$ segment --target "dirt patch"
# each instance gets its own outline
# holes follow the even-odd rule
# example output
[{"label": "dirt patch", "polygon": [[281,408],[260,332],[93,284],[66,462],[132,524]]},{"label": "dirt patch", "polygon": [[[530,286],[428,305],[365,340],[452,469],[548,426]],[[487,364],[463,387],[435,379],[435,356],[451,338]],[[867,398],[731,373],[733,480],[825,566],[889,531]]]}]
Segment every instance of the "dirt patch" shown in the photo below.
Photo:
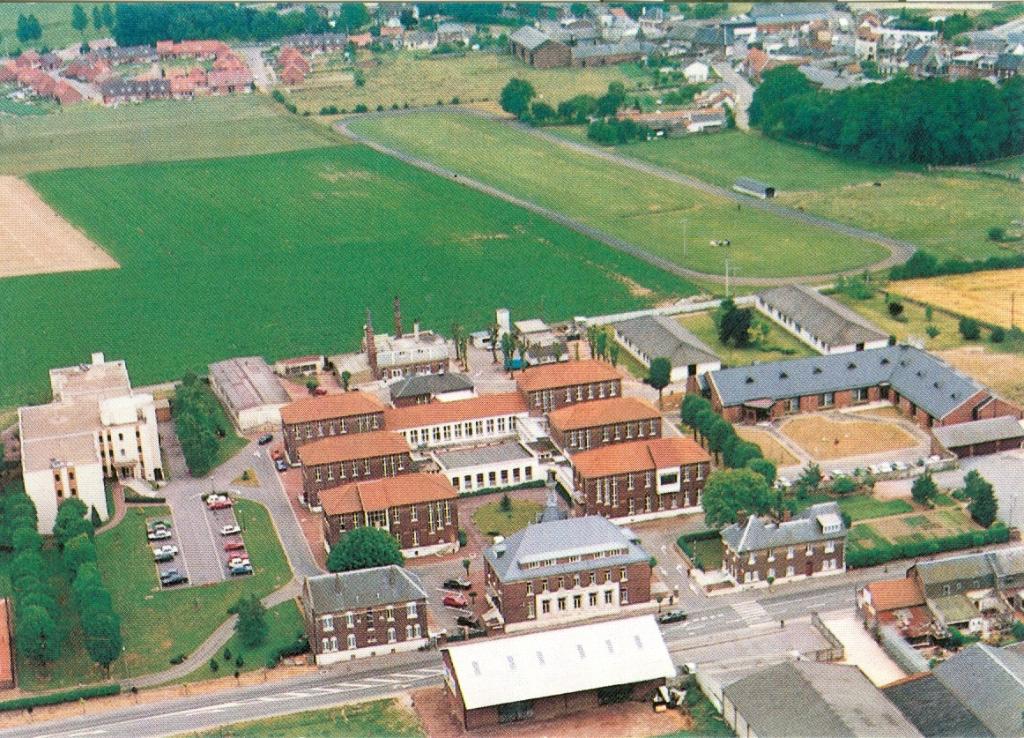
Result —
[{"label": "dirt patch", "polygon": [[37,274],[119,268],[119,264],[105,251],[91,241],[48,206],[28,184],[15,177],[0,176],[0,278]]},{"label": "dirt patch", "polygon": [[937,352],[938,356],[951,365],[994,389],[1009,400],[1018,403],[1024,403],[1024,356],[992,352],[981,346],[968,346],[966,347]]},{"label": "dirt patch", "polygon": [[317,174],[320,178],[332,183],[340,181],[365,181],[377,179],[376,175],[366,170],[350,169],[341,170],[328,166]]},{"label": "dirt patch", "polygon": [[798,464],[799,460],[775,438],[767,431],[759,428],[737,425],[735,427],[737,435],[742,439],[755,444],[760,447],[765,458],[773,462],[779,467],[789,466]]},{"label": "dirt patch", "polygon": [[901,480],[884,480],[876,482],[872,492],[874,497],[880,500],[905,499],[909,499],[911,495],[912,480],[908,479]]},{"label": "dirt patch", "polygon": [[780,426],[780,431],[815,459],[824,460],[879,453],[914,447],[918,442],[916,438],[895,423],[854,419],[841,419],[818,415],[809,415],[788,419]]}]

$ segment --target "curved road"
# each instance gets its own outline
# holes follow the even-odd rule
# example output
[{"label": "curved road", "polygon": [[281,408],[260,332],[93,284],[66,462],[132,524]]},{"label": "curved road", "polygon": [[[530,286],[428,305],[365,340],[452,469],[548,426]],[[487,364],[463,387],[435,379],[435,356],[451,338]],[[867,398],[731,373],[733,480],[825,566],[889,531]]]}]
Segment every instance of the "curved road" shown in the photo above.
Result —
[{"label": "curved road", "polygon": [[[784,277],[729,277],[728,282],[739,285],[779,285],[831,280],[841,275],[861,274],[865,269],[879,270],[905,263],[917,248],[912,243],[805,213],[774,202],[749,197],[678,172],[586,144],[569,140],[521,123],[508,121],[480,111],[463,110],[459,112],[505,122],[523,132],[587,155],[596,157],[718,197],[766,211],[778,216],[833,231],[838,234],[873,242],[889,250],[890,256],[867,266],[825,274]],[[400,150],[385,145],[351,130],[347,120],[339,120],[333,127],[345,136],[372,149],[439,176],[443,177],[525,209],[681,277],[724,283],[728,280],[722,275],[702,272],[681,266],[617,237],[533,201],[524,199],[476,179]],[[371,114],[385,116],[403,115],[418,112],[402,110]]]}]

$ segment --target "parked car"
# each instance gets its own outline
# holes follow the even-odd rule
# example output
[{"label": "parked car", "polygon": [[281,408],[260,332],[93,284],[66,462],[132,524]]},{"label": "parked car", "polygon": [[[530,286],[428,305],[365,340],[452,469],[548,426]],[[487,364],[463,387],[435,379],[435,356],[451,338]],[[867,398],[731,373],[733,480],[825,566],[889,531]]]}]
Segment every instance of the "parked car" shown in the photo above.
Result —
[{"label": "parked car", "polygon": [[160,519],[160,520],[153,521],[147,525],[147,528],[151,530],[160,527],[169,529],[173,527],[171,522]]},{"label": "parked car", "polygon": [[218,500],[211,503],[208,502],[208,509],[213,510],[218,510],[231,508],[234,502],[229,499],[221,499],[223,500]]},{"label": "parked car", "polygon": [[241,551],[245,549],[245,545],[243,541],[239,540],[235,540],[233,541],[229,541],[224,544],[224,551]]},{"label": "parked car", "polygon": [[224,536],[237,534],[241,532],[240,526],[236,525],[224,525],[220,530],[221,535]]},{"label": "parked car", "polygon": [[324,396],[328,393],[326,389],[322,387],[318,386],[311,390],[312,395],[317,396]]},{"label": "parked car", "polygon": [[288,467],[287,463],[283,459],[277,458],[274,463],[276,470],[279,472],[287,471]]},{"label": "parked car", "polygon": [[230,499],[227,494],[219,493],[211,493],[206,496],[204,500],[207,505],[213,504],[217,502],[228,500]]},{"label": "parked car", "polygon": [[474,616],[459,615],[456,619],[457,625],[473,628],[479,628],[480,626],[479,620]]},{"label": "parked car", "polygon": [[897,461],[893,463],[894,470],[900,472],[905,472],[909,470],[909,465],[901,461]]},{"label": "parked car", "polygon": [[283,458],[284,454],[282,449],[279,447],[275,447],[271,452],[271,458],[275,460],[275,461]]},{"label": "parked car", "polygon": [[263,445],[267,445],[273,441],[273,434],[267,434],[262,435],[258,439],[258,444],[262,446]]},{"label": "parked car", "polygon": [[468,579],[460,578],[453,578],[443,581],[443,589],[464,590],[469,590],[472,586]]},{"label": "parked car", "polygon": [[246,566],[250,565],[250,561],[248,557],[234,556],[228,560],[227,565],[230,568],[241,566],[245,565]]},{"label": "parked car", "polygon": [[660,624],[667,624],[686,621],[688,617],[687,613],[680,610],[675,610],[671,611],[667,611],[658,615],[657,619]]},{"label": "parked car", "polygon": [[462,609],[468,608],[468,602],[465,596],[461,594],[451,593],[447,593],[443,599],[443,605],[447,607]]},{"label": "parked car", "polygon": [[170,553],[166,552],[158,552],[154,554],[154,561],[157,563],[166,563],[174,560],[174,555]]},{"label": "parked car", "polygon": [[245,564],[229,568],[229,574],[232,576],[237,576],[249,574],[253,574],[253,569],[251,565]]},{"label": "parked car", "polygon": [[159,547],[155,547],[153,550],[154,555],[165,554],[176,555],[179,551],[178,547],[173,545],[168,544]]},{"label": "parked car", "polygon": [[166,529],[157,529],[147,533],[147,539],[151,541],[165,540],[171,538],[172,536],[171,532]]},{"label": "parked car", "polygon": [[160,577],[161,584],[165,587],[174,586],[180,584],[188,583],[188,577],[175,570],[171,570],[161,574]]}]

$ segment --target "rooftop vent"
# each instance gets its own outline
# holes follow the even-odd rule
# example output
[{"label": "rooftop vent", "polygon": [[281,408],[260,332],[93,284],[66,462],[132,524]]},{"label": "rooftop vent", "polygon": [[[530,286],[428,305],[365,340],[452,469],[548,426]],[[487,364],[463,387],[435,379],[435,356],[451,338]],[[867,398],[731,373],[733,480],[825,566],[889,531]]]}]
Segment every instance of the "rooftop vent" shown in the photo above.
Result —
[{"label": "rooftop vent", "polygon": [[920,378],[923,378],[924,374],[922,370],[918,370],[916,373],[916,376]]},{"label": "rooftop vent", "polygon": [[818,374],[822,373],[822,371],[821,367],[816,366],[813,370],[812,374]]},{"label": "rooftop vent", "polygon": [[755,381],[753,377],[748,375],[745,380],[746,384],[751,384]]},{"label": "rooftop vent", "polygon": [[886,357],[882,357],[881,361],[881,365],[885,366],[889,364],[890,362],[888,358]]},{"label": "rooftop vent", "polygon": [[787,379],[789,375],[788,374],[787,372],[783,371],[779,373],[779,379]]},{"label": "rooftop vent", "polygon": [[940,383],[937,381],[933,383],[933,387],[935,388],[939,388],[940,387]]},{"label": "rooftop vent", "polygon": [[853,362],[849,362],[847,367],[849,371],[850,370],[856,369],[857,365]]}]

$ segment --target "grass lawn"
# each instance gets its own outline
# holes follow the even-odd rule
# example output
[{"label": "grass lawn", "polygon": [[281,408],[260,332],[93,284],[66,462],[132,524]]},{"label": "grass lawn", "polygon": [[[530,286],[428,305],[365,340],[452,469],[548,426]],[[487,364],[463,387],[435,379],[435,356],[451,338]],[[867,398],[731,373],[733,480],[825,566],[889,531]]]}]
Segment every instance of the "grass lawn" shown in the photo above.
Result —
[{"label": "grass lawn", "polygon": [[[770,182],[778,188],[778,201],[834,220],[860,226],[910,241],[942,257],[981,258],[1003,251],[986,238],[987,229],[995,224],[1009,228],[1011,221],[1020,217],[1019,203],[1024,195],[1024,185],[987,176],[947,171],[931,173],[878,166],[845,159],[801,144],[774,140],[755,133],[738,132],[657,140],[622,147],[621,152],[728,188],[741,175]],[[1007,171],[1021,172],[1021,156],[995,165]],[[585,135],[581,128],[567,134],[578,139]]]},{"label": "grass lawn", "polygon": [[[958,319],[938,309],[934,309],[931,322],[927,320],[925,307],[908,301],[901,301],[905,308],[897,321],[890,313],[883,292],[875,292],[870,299],[864,300],[849,297],[838,293],[830,296],[866,318],[883,331],[891,335],[895,335],[900,343],[909,340],[922,341],[926,349],[932,351],[959,347],[965,343],[958,330]],[[928,336],[927,329],[930,324],[940,331],[934,339]],[[890,286],[894,290],[898,290],[902,283],[896,281]]]},{"label": "grass lawn", "polygon": [[522,500],[510,497],[512,506],[510,511],[505,512],[500,509],[501,499],[481,506],[472,514],[474,524],[480,532],[486,535],[496,535],[507,536],[525,527],[536,520],[537,515],[542,509],[542,505],[528,500]]},{"label": "grass lawn", "polygon": [[1024,156],[1016,156],[992,162],[985,163],[981,168],[1003,172],[1018,176],[1024,176]]},{"label": "grass lawn", "polygon": [[489,324],[495,305],[554,321],[578,315],[637,309],[693,289],[686,281],[524,211],[357,145],[258,156],[34,173],[28,178],[44,199],[113,255],[121,269],[5,279],[0,294],[5,341],[0,370],[0,407],[48,397],[47,369],[80,361],[98,347],[126,361],[136,386],[180,377],[190,368],[205,374],[207,363],[234,356],[263,355],[269,358],[357,350],[366,307],[372,309],[381,331],[388,327],[392,295],[401,295],[405,312],[420,319],[425,326],[446,332],[453,321],[478,328]]},{"label": "grass lawn", "polygon": [[723,366],[736,366],[747,365],[758,362],[766,362],[817,355],[815,351],[792,335],[772,323],[766,346],[754,345],[738,348],[721,344],[713,318],[710,312],[702,312],[680,315],[675,318],[682,326],[693,333],[717,353],[721,358]]},{"label": "grass lawn", "polygon": [[[127,670],[135,676],[168,668],[170,657],[190,653],[228,617],[227,610],[240,596],[252,594],[262,597],[288,582],[292,575],[269,515],[263,506],[248,500],[236,500],[236,510],[245,521],[245,543],[255,570],[254,575],[206,586],[161,591],[145,536],[145,520],[147,516],[167,515],[167,508],[129,509],[124,520],[115,529],[96,537],[101,571],[113,597],[115,610],[120,614],[127,653]],[[126,672],[125,659],[113,664],[114,673],[121,678]]]},{"label": "grass lawn", "polygon": [[415,715],[394,700],[379,700],[372,702],[361,703],[298,713],[254,721],[237,723],[206,731],[182,734],[177,738],[221,738],[228,735],[234,738],[330,738],[341,737],[362,738],[366,736],[412,737],[425,736]]},{"label": "grass lawn", "polygon": [[[32,171],[184,159],[196,159],[286,151],[345,143],[340,136],[314,122],[286,113],[281,106],[260,94],[204,98],[193,101],[168,100],[111,108],[82,104],[41,116],[10,118],[0,117],[0,174],[21,175]],[[0,14],[6,11],[0,3]]]},{"label": "grass lawn", "polygon": [[724,548],[721,538],[717,537],[712,539],[692,541],[695,555],[699,559],[704,571],[712,571],[721,568],[724,552]]},{"label": "grass lawn", "polygon": [[0,117],[4,114],[16,116],[38,116],[45,115],[57,108],[55,105],[39,101],[34,101],[30,103],[9,99],[5,97],[0,97]]},{"label": "grass lawn", "polygon": [[914,509],[909,503],[902,499],[879,500],[869,495],[859,494],[839,498],[838,502],[842,511],[848,514],[853,522],[869,519],[910,512]]},{"label": "grass lawn", "polygon": [[855,523],[851,528],[848,541],[851,547],[872,548],[881,545],[906,543],[953,536],[963,532],[981,530],[980,526],[973,522],[965,511],[958,507],[944,507],[927,511],[918,514],[877,518],[870,523]]},{"label": "grass lawn", "polygon": [[650,82],[651,74],[635,63],[593,68],[534,69],[508,55],[487,52],[469,53],[463,56],[437,56],[409,51],[392,51],[374,54],[360,50],[357,57],[365,83],[362,87],[356,87],[353,67],[339,64],[336,54],[314,60],[314,73],[301,85],[283,91],[301,110],[318,114],[322,107],[330,105],[351,111],[360,103],[372,110],[379,105],[389,108],[394,104],[413,107],[434,106],[440,99],[447,105],[455,96],[463,103],[487,101],[496,103],[502,87],[513,77],[529,80],[541,98],[556,107],[558,102],[583,93],[598,95],[605,93],[610,82],[620,81],[633,90],[639,78]]},{"label": "grass lawn", "polygon": [[[26,49],[47,47],[53,49],[58,49],[81,42],[83,37],[88,40],[110,35],[110,31],[106,28],[97,31],[92,24],[92,7],[101,7],[101,3],[81,3],[90,22],[82,34],[71,26],[72,8],[71,4],[32,2],[29,3],[0,3],[0,56],[19,48]],[[42,38],[21,45],[16,36],[17,18],[22,15],[33,14],[39,20],[42,32]]]},{"label": "grass lawn", "polygon": [[636,378],[642,380],[648,376],[649,370],[637,359],[619,344],[620,348],[617,364],[618,368],[623,369]]},{"label": "grass lawn", "polygon": [[[750,208],[740,209],[729,201],[537,138],[503,123],[455,113],[427,112],[414,115],[352,119],[351,129],[555,210],[679,264],[709,273],[723,273],[726,256],[739,275],[777,276],[821,273],[871,264],[886,253],[878,246]],[[688,255],[683,257],[683,219],[687,219]],[[710,240],[728,238],[732,244],[728,249],[710,245]]]}]

